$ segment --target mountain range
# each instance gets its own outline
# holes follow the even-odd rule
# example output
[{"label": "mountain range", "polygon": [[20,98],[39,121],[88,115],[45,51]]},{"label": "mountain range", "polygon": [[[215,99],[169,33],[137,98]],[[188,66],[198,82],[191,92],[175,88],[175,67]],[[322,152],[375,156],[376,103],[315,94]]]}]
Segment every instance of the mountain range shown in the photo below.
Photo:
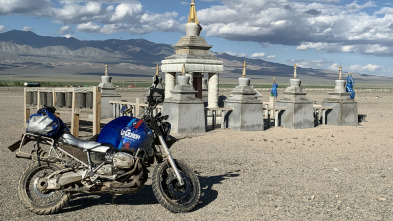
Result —
[{"label": "mountain range", "polygon": [[[13,30],[8,32],[0,33],[0,80],[12,79],[30,81],[99,81],[104,72],[105,63],[109,65],[109,75],[113,76],[113,81],[133,81],[137,79],[150,78],[154,75],[156,65],[160,64],[162,60],[175,53],[172,45],[155,43],[142,39],[132,39],[126,40],[112,39],[100,41],[96,40],[81,41],[75,38],[40,36],[30,31],[23,31]],[[278,82],[287,83],[293,74],[293,66],[276,63],[258,59],[251,59],[233,56],[226,53],[210,52],[224,61],[224,73],[220,74],[220,82],[234,82],[242,74],[243,61],[247,61],[247,74],[255,84],[270,84],[275,76]],[[338,74],[330,71],[306,68],[297,68],[298,75],[305,84],[327,84],[332,85]],[[371,78],[373,82],[378,83],[389,81],[393,81],[393,79],[379,76],[373,76],[358,74],[354,74],[355,79],[361,82],[369,82]],[[173,39],[175,43],[179,39]]]}]

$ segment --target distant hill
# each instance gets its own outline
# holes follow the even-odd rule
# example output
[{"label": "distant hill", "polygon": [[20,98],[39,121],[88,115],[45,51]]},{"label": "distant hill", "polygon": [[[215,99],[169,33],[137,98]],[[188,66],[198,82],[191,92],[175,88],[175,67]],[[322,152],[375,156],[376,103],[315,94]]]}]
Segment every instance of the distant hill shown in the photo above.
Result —
[{"label": "distant hill", "polygon": [[[101,41],[82,41],[75,38],[40,36],[32,32],[14,30],[0,34],[0,79],[7,79],[12,78],[26,81],[30,80],[63,81],[99,81],[101,76],[104,72],[104,64],[109,64],[109,74],[114,77],[114,81],[132,81],[136,78],[150,78],[155,72],[155,66],[168,56],[175,52],[171,45],[154,43],[143,39],[134,39],[124,40],[112,39]],[[224,61],[225,72],[220,75],[221,82],[234,81],[241,75],[243,60],[247,61],[247,74],[256,84],[271,83],[274,75],[278,82],[287,82],[293,72],[293,67],[287,65],[265,61],[260,59],[250,59],[234,56],[224,53],[213,53]],[[298,68],[298,75],[305,84],[334,84],[333,80],[337,78],[337,73],[316,69]],[[367,81],[371,79],[376,82],[393,81],[391,78],[355,74],[355,78],[361,81]],[[173,39],[174,45],[179,39]]]}]

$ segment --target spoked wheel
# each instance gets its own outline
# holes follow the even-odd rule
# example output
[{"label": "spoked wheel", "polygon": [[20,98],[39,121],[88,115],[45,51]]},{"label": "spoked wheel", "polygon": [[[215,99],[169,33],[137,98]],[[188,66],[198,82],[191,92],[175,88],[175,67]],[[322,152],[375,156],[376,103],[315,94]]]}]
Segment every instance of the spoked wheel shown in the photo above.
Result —
[{"label": "spoked wheel", "polygon": [[45,190],[45,187],[47,184],[44,178],[55,171],[61,169],[54,164],[45,163],[43,162],[40,166],[37,161],[28,167],[23,173],[20,178],[18,186],[18,194],[20,199],[26,207],[36,214],[52,214],[59,211],[66,205],[70,198],[70,194],[66,193],[61,190]]},{"label": "spoked wheel", "polygon": [[199,181],[197,177],[193,171],[185,164],[180,162],[176,162],[177,167],[182,177],[184,185],[180,185],[173,170],[166,161],[164,161],[157,165],[153,173],[152,179],[152,183],[153,191],[156,197],[160,204],[173,213],[177,213],[188,212],[192,210],[198,204],[201,190]]}]

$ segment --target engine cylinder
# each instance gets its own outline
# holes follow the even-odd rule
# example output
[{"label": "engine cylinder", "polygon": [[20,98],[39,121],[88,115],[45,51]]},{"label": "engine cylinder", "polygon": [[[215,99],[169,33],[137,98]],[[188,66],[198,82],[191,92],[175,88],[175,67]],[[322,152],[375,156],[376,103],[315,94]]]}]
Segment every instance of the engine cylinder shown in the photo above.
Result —
[{"label": "engine cylinder", "polygon": [[127,169],[131,168],[135,161],[133,156],[127,153],[122,152],[118,152],[113,155],[113,165],[115,168],[122,169]]}]

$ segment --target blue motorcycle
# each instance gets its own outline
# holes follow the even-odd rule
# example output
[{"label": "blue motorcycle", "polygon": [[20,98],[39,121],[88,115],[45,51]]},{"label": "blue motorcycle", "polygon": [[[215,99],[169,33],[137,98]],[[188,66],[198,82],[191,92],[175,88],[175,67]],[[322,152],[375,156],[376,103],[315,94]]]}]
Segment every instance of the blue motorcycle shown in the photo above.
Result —
[{"label": "blue motorcycle", "polygon": [[51,107],[43,108],[29,118],[27,129],[19,141],[9,147],[11,151],[16,152],[16,157],[29,159],[34,161],[21,175],[18,186],[18,194],[21,201],[28,209],[37,214],[52,214],[61,210],[67,203],[73,193],[107,193],[112,194],[112,201],[114,194],[136,193],[143,187],[148,178],[148,168],[154,164],[155,168],[152,177],[152,186],[153,192],[160,204],[173,213],[189,212],[195,208],[199,201],[201,190],[199,181],[193,170],[189,168],[186,164],[172,158],[169,148],[177,140],[169,135],[171,128],[170,123],[164,121],[169,118],[158,113],[155,117],[153,112],[159,100],[163,99],[162,95],[158,97],[157,80],[150,89],[148,100],[148,106],[145,110],[141,119],[125,116],[117,118],[105,125],[99,135],[90,140],[82,140],[72,136],[63,122],[54,115],[55,108]]}]

